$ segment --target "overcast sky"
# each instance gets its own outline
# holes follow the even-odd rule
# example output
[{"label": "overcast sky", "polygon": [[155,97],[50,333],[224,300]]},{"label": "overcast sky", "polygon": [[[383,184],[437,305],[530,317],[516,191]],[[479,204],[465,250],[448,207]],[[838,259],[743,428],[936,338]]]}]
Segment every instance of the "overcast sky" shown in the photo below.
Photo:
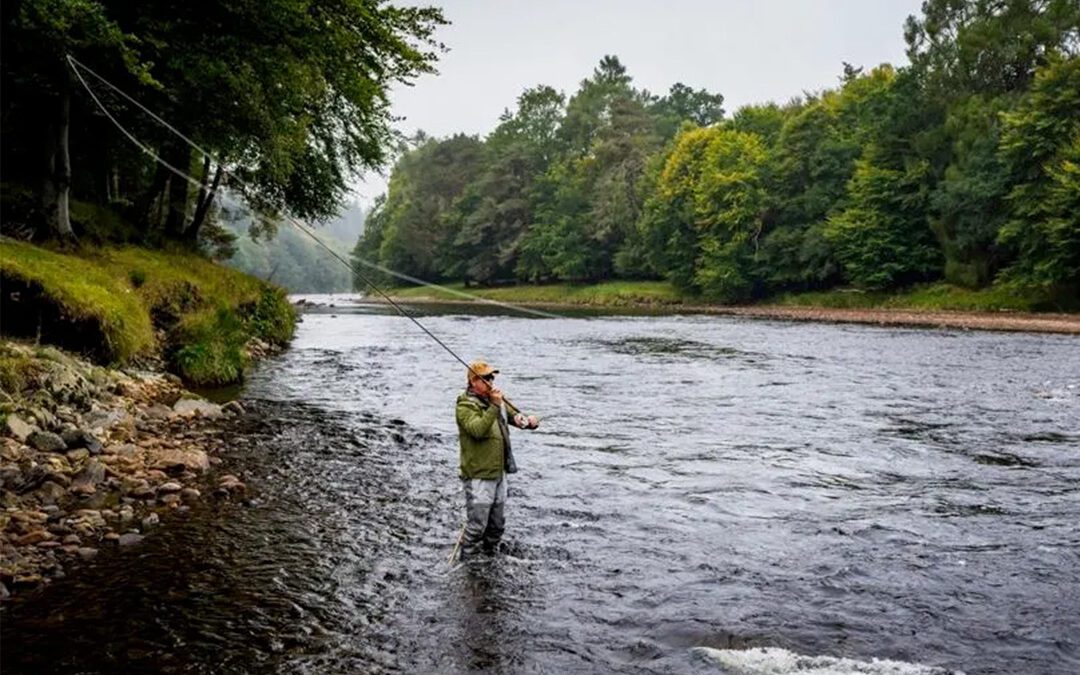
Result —
[{"label": "overcast sky", "polygon": [[[413,87],[400,87],[392,93],[394,114],[405,119],[397,126],[409,135],[419,128],[439,138],[458,132],[485,135],[496,125],[498,117],[525,88],[545,83],[571,95],[605,54],[614,54],[625,64],[637,87],[664,94],[675,81],[722,94],[728,114],[743,104],[786,100],[806,92],[836,86],[843,62],[870,67],[883,62],[905,64],[902,24],[908,15],[919,12],[919,0],[464,0],[438,1],[451,24],[440,30],[437,38],[449,48],[438,64],[439,74],[421,77]],[[387,186],[384,178],[374,174],[355,190],[359,202],[368,204]],[[399,0],[420,5],[424,0]]]}]

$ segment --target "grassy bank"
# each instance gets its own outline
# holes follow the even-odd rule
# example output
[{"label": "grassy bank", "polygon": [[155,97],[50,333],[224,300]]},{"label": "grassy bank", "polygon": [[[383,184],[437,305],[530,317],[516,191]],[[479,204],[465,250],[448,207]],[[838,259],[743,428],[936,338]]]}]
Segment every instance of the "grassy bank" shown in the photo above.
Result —
[{"label": "grassy bank", "polygon": [[[673,305],[683,303],[683,299],[675,288],[668,282],[647,281],[613,281],[587,285],[560,284],[542,285],[527,285],[487,288],[465,287],[461,284],[446,285],[453,291],[463,291],[476,296],[508,303],[542,303],[597,306]],[[391,296],[405,298],[443,300],[460,300],[467,299],[457,293],[424,287],[401,287],[388,290]]]},{"label": "grassy bank", "polygon": [[89,247],[70,254],[11,240],[0,240],[0,283],[4,284],[2,325],[4,336],[31,338],[90,355],[99,362],[120,365],[156,357],[163,357],[168,368],[194,385],[228,384],[241,378],[254,340],[281,346],[291,338],[296,318],[283,290],[189,252],[150,250],[133,247]]},{"label": "grassy bank", "polygon": [[[849,290],[787,294],[760,302],[754,306],[815,307],[845,309],[899,309],[915,311],[1010,311],[1027,312],[1075,310],[1080,308],[1044,296],[1018,293],[999,287],[975,290],[958,287],[943,283],[916,286],[903,292],[868,292]],[[454,291],[464,291],[484,298],[511,303],[534,303],[595,306],[707,306],[709,302],[699,297],[683,295],[667,281],[614,281],[588,285],[557,284],[549,285],[526,285],[490,288],[466,288],[460,284],[447,286]],[[388,291],[392,296],[411,299],[460,300],[465,298],[454,293],[425,287],[401,287]]]}]

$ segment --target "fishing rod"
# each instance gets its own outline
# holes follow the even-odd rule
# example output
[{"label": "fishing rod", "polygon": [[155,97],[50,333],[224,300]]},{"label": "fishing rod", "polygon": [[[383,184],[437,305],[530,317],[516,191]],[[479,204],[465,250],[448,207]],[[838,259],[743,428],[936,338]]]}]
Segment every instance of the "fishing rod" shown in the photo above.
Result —
[{"label": "fishing rod", "polygon": [[[103,114],[135,145],[168,170],[200,189],[206,189],[205,182],[198,180],[165,160],[151,148],[140,141],[122,125],[101,101],[86,81],[80,69],[83,69],[144,112],[207,159],[217,163],[223,174],[245,189],[253,190],[248,183],[225,168],[224,163],[155,113],[89,67],[68,54],[66,58],[75,75]],[[390,296],[358,270],[355,265],[347,261],[286,211],[280,215],[333,257],[347,267],[353,274],[390,304],[400,315],[408,319],[467,369],[474,378],[483,379],[467,362],[411,314],[407,312]],[[449,291],[478,300],[488,300],[466,293],[449,289],[411,277],[393,272],[381,266],[373,265],[378,268],[409,280]],[[490,301],[495,304],[528,313],[554,319],[557,315],[495,301]],[[503,396],[502,400],[507,405],[519,410],[509,399]]]}]

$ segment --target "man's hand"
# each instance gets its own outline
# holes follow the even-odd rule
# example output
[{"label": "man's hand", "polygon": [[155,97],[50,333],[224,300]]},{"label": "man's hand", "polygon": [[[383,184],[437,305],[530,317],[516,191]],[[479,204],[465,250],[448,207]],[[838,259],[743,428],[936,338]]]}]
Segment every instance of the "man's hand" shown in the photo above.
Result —
[{"label": "man's hand", "polygon": [[528,424],[527,428],[534,429],[538,428],[539,424],[538,418],[534,415],[529,415],[527,418],[527,424]]},{"label": "man's hand", "polygon": [[489,395],[489,399],[493,405],[502,405],[503,401],[503,396],[502,391],[496,388],[492,388]]}]

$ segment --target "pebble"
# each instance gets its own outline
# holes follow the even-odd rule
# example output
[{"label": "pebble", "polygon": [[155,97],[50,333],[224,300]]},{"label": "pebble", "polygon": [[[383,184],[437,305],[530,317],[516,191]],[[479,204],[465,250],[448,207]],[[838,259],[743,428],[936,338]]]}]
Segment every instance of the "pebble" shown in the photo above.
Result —
[{"label": "pebble", "polygon": [[144,539],[144,535],[137,533],[126,533],[117,537],[117,543],[121,546],[129,546],[138,544]]},{"label": "pebble", "polygon": [[148,485],[142,485],[131,490],[129,494],[138,499],[150,499],[155,496],[155,492],[154,488]]},{"label": "pebble", "polygon": [[66,454],[67,458],[73,462],[80,462],[86,459],[90,456],[90,450],[83,448],[77,448],[79,449],[69,450]]},{"label": "pebble", "polygon": [[5,426],[9,434],[21,442],[25,442],[28,436],[36,430],[34,427],[27,423],[15,414],[9,414],[6,419]]},{"label": "pebble", "polygon": [[34,431],[27,436],[26,443],[38,450],[49,452],[60,452],[66,450],[66,445],[61,437],[54,433],[46,431]]},{"label": "pebble", "polygon": [[[61,387],[42,387],[32,402],[1,395],[0,400],[12,404],[0,425],[0,544],[6,585],[0,583],[0,598],[64,575],[61,563],[73,559],[89,560],[98,553],[96,541],[114,542],[124,547],[139,543],[146,531],[162,525],[163,515],[146,509],[155,497],[174,511],[187,511],[206,492],[189,486],[198,481],[201,473],[222,460],[207,454],[224,448],[217,429],[204,428],[197,419],[245,415],[244,405],[234,401],[222,406],[204,400],[184,399],[180,381],[174,377],[132,372],[124,375],[72,361],[58,360],[63,376],[53,382],[68,382]],[[222,484],[225,491],[245,489],[237,476]]]},{"label": "pebble", "polygon": [[81,559],[85,560],[89,560],[96,556],[98,552],[98,549],[90,547],[80,547],[77,549],[77,553]]},{"label": "pebble", "polygon": [[197,501],[201,496],[200,490],[193,488],[184,488],[180,493],[183,501],[188,502]]},{"label": "pebble", "polygon": [[15,545],[20,546],[25,546],[37,544],[41,542],[53,539],[54,535],[43,529],[38,529],[21,536],[14,541]]},{"label": "pebble", "polygon": [[245,410],[242,404],[238,401],[233,400],[226,403],[222,406],[222,412],[233,415],[240,415],[244,414]]}]

